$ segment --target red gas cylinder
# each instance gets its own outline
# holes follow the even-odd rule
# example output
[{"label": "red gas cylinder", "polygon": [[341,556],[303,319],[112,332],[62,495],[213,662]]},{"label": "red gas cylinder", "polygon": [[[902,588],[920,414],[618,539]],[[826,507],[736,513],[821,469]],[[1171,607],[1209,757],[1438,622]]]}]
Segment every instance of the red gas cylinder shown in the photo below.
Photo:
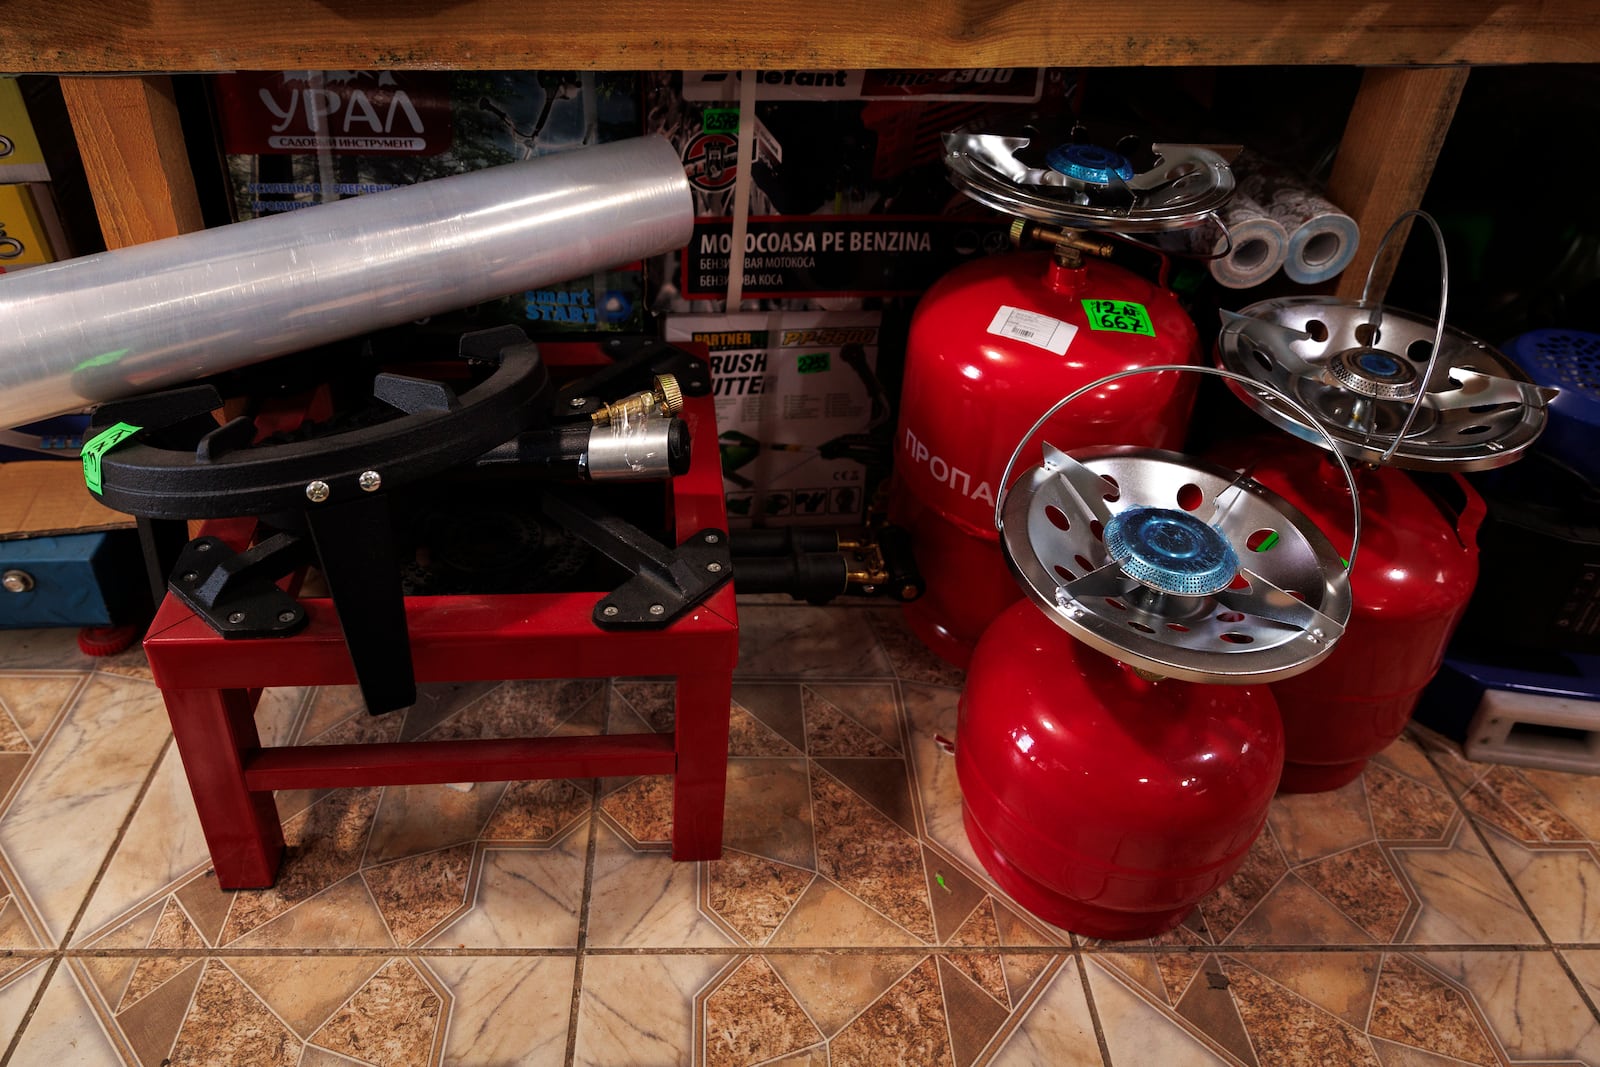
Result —
[{"label": "red gas cylinder", "polygon": [[[1153,936],[1178,924],[1197,902],[1236,872],[1264,823],[1282,768],[1282,728],[1268,683],[1306,670],[1337,647],[1351,600],[1338,551],[1314,525],[1269,490],[1222,467],[1161,450],[1109,445],[1066,453],[1047,442],[1042,461],[1009,485],[995,519],[1004,556],[1028,600],[1005,611],[989,626],[973,654],[959,710],[956,756],[967,834],[983,866],[1018,902],[1049,921],[1089,936],[1119,939]],[[1269,533],[1284,547],[1273,558],[1251,559],[1251,548]],[[1113,382],[1093,382],[1046,412],[1040,423],[1069,401]],[[1204,368],[1174,368],[1192,374],[1227,375]]]},{"label": "red gas cylinder", "polygon": [[[917,563],[927,585],[923,597],[905,606],[907,622],[920,639],[944,659],[963,667],[985,626],[1020,595],[1003,562],[992,520],[999,477],[1021,428],[1033,422],[1054,399],[1107,374],[1132,368],[1199,361],[1197,330],[1172,295],[1127,270],[1088,258],[1069,268],[1049,252],[987,257],[951,272],[930,289],[919,304],[909,332],[889,518],[910,532]],[[1192,378],[1169,372],[1142,376],[1090,397],[1047,427],[1047,438],[1065,448],[1112,442],[1172,448],[1183,442],[1193,395]],[[1094,328],[1084,305],[1139,308],[1149,325],[1149,334]]]},{"label": "red gas cylinder", "polygon": [[1263,825],[1284,758],[1282,728],[1267,686],[1204,685],[1172,679],[1155,681],[1072,639],[1030,603],[1019,603],[994,620],[974,653],[960,707],[955,756],[968,838],[987,870],[1016,901],[1049,922],[1087,936],[1118,939],[1151,937],[1177,925],[1198,901],[1235,873]]},{"label": "red gas cylinder", "polygon": [[[1371,301],[1345,302],[1319,295],[1266,300],[1225,318],[1216,346],[1219,365],[1253,380],[1249,386],[1231,383],[1236,396],[1278,427],[1365,467],[1356,483],[1369,529],[1352,569],[1353,616],[1337,653],[1314,671],[1274,687],[1288,738],[1283,791],[1312,792],[1337,788],[1358,776],[1367,759],[1400,736],[1427,682],[1435,674],[1477,579],[1476,535],[1486,506],[1458,472],[1498,468],[1520,457],[1542,433],[1552,392],[1533,385],[1515,364],[1483,342],[1446,325],[1444,301],[1432,320]],[[1213,457],[1248,472],[1332,529],[1349,533],[1337,509],[1328,509],[1330,468],[1315,451],[1277,437],[1221,449]],[[1448,500],[1427,492],[1403,470],[1430,472]],[[1291,412],[1278,397],[1299,396],[1305,405]],[[1433,225],[1442,261],[1444,241]]]},{"label": "red gas cylinder", "polygon": [[[1469,602],[1478,574],[1477,530],[1485,515],[1485,503],[1460,474],[1441,475],[1453,489],[1448,495],[1425,491],[1419,482],[1397,468],[1357,467],[1356,486],[1369,523],[1364,529],[1357,565],[1351,569],[1352,616],[1338,647],[1317,669],[1272,685],[1284,720],[1287,761],[1280,789],[1285,792],[1318,792],[1337,788],[1358,776],[1369,758],[1390,745],[1403,731],[1424,689],[1440,667],[1450,639]],[[1343,478],[1328,454],[1296,440],[1264,436],[1220,447],[1211,457],[1241,470],[1295,504],[1340,545],[1350,541],[1350,510],[1337,499],[1349,493]]]}]

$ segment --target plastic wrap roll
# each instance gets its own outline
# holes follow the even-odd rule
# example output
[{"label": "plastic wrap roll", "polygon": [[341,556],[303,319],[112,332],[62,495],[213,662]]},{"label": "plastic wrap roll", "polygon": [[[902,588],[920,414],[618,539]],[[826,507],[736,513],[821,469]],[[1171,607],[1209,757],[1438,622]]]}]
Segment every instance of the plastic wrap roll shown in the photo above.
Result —
[{"label": "plastic wrap roll", "polygon": [[1217,282],[1226,287],[1236,289],[1250,288],[1267,280],[1285,263],[1289,242],[1288,234],[1282,224],[1268,215],[1259,203],[1236,193],[1218,213],[1222,227],[1210,223],[1190,231],[1190,251],[1200,255],[1221,257],[1210,261],[1208,269]]},{"label": "plastic wrap roll", "polygon": [[694,211],[678,152],[663,138],[641,138],[507,165],[54,264],[0,278],[0,426],[13,426],[82,407],[214,374],[313,346],[563,280],[684,246],[691,235]]},{"label": "plastic wrap roll", "polygon": [[1259,203],[1268,215],[1282,224],[1288,234],[1288,248],[1283,270],[1290,279],[1301,284],[1311,284],[1325,281],[1341,273],[1353,260],[1359,244],[1359,229],[1355,221],[1338,207],[1316,192],[1309,184],[1282,170],[1251,159],[1237,168],[1239,193]]}]

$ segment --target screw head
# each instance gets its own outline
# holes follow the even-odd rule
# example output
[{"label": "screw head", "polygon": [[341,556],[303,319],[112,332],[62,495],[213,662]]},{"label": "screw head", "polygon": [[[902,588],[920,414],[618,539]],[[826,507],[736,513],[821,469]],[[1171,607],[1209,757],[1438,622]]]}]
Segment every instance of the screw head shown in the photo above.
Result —
[{"label": "screw head", "polygon": [[920,588],[912,584],[905,584],[901,590],[901,596],[907,600],[915,598],[920,592]]},{"label": "screw head", "polygon": [[364,492],[373,492],[381,487],[382,479],[379,473],[373,470],[368,470],[361,473],[358,477],[358,485]]},{"label": "screw head", "polygon": [[314,480],[306,486],[305,492],[308,499],[315,503],[325,502],[330,494],[330,488],[326,482],[319,480]]},{"label": "screw head", "polygon": [[246,616],[244,612],[237,611],[232,613],[228,617],[228,621],[235,624],[243,622]]},{"label": "screw head", "polygon": [[186,582],[193,582],[197,580],[198,576],[196,572],[188,572],[182,575],[182,580]]},{"label": "screw head", "polygon": [[208,552],[212,550],[213,546],[211,542],[205,541],[201,541],[195,544],[196,551],[203,552]]},{"label": "screw head", "polygon": [[651,615],[660,615],[664,614],[665,610],[664,606],[660,604],[651,604],[648,610]]},{"label": "screw head", "polygon": [[607,617],[613,617],[619,614],[619,609],[614,605],[607,605],[603,610],[603,614]]},{"label": "screw head", "polygon": [[720,535],[716,533],[707,533],[704,539],[707,544],[716,544],[720,542]]},{"label": "screw head", "polygon": [[579,397],[574,397],[569,401],[569,405],[573,408],[580,408],[584,406],[586,402],[585,398]]},{"label": "screw head", "polygon": [[28,592],[34,588],[35,582],[31,575],[25,571],[14,569],[4,572],[0,577],[0,584],[8,591],[14,593]]},{"label": "screw head", "polygon": [[706,565],[706,571],[713,573],[720,573],[723,568],[722,563],[713,561]]},{"label": "screw head", "polygon": [[292,610],[286,610],[279,613],[278,617],[278,621],[282,623],[288,623],[294,621],[298,614]]}]

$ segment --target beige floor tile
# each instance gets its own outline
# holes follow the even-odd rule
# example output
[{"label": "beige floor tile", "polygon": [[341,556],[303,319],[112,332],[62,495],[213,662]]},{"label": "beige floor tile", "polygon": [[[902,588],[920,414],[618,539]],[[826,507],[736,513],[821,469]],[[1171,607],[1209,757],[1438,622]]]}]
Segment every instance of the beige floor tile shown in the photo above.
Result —
[{"label": "beige floor tile", "polygon": [[79,908],[170,735],[161,694],[150,684],[107,675],[92,677],[57,730],[47,737],[0,821],[0,846],[50,939],[60,939]]},{"label": "beige floor tile", "polygon": [[1038,1064],[1051,1064],[1063,1067],[1100,1067],[1102,1059],[1077,966],[1070,958],[1053,957],[1043,991],[999,1047],[992,1063],[997,1067],[1031,1067]]},{"label": "beige floor tile", "polygon": [[751,606],[740,611],[740,657],[735,677],[745,678],[769,676],[837,678],[844,677],[892,677],[892,667],[862,612],[814,607]]},{"label": "beige floor tile", "polygon": [[70,967],[57,966],[36,1009],[22,1031],[12,1061],[19,1064],[72,1064],[76,1067],[123,1067],[127,1062],[119,1052],[100,1017],[94,1010]]},{"label": "beige floor tile", "polygon": [[723,955],[650,956],[646,955],[598,955],[585,958],[573,1062],[584,1067],[614,1067],[619,1064],[695,1064],[695,995],[733,960]]},{"label": "beige floor tile", "polygon": [[441,1067],[483,1067],[496,1064],[557,1067],[565,1062],[576,959],[569,957],[457,957],[424,959],[426,965],[450,991],[454,1003],[446,1027]]}]

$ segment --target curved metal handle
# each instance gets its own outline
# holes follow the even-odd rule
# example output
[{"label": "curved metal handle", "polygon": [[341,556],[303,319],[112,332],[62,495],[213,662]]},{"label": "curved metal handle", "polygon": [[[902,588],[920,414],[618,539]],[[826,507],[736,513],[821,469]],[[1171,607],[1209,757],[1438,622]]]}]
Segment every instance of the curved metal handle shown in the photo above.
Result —
[{"label": "curved metal handle", "polygon": [[[1367,303],[1376,268],[1388,244],[1403,223],[1412,218],[1421,218],[1431,229],[1436,240],[1440,269],[1440,300],[1432,351],[1416,398],[1391,443],[1379,459],[1380,464],[1387,463],[1401,444],[1413,424],[1427,393],[1436,391],[1435,371],[1442,352],[1442,343],[1445,330],[1449,283],[1447,254],[1441,229],[1432,216],[1422,210],[1412,209],[1398,216],[1383,236],[1369,266],[1361,297],[1362,305]],[[1381,300],[1374,304],[1368,322],[1376,337],[1382,318],[1383,304]]]},{"label": "curved metal handle", "polygon": [[1327,441],[1331,454],[1340,467],[1350,491],[1353,516],[1352,543],[1349,554],[1345,561],[1347,573],[1353,567],[1359,546],[1361,531],[1361,509],[1353,470],[1328,431],[1298,402],[1273,386],[1250,377],[1220,368],[1192,365],[1157,365],[1126,370],[1109,375],[1081,387],[1059,400],[1042,415],[1020,439],[1004,469],[995,506],[995,526],[997,531],[1004,531],[1003,508],[1009,492],[1012,472],[1026,445],[1055,414],[1074,400],[1107,384],[1137,375],[1170,371],[1194,373],[1224,378],[1252,388],[1269,392],[1296,412]]}]

